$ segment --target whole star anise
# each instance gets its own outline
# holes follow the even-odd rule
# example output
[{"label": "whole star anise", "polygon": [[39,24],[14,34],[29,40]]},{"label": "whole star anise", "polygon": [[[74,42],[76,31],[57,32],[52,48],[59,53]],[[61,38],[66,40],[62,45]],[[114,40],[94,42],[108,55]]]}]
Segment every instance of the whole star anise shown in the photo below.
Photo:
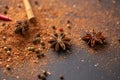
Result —
[{"label": "whole star anise", "polygon": [[48,42],[51,44],[51,48],[54,48],[55,51],[58,51],[63,50],[64,51],[70,48],[71,44],[70,40],[71,42],[71,39],[67,37],[66,36],[64,33],[55,33],[55,35],[54,33]]},{"label": "whole star anise", "polygon": [[17,21],[16,23],[16,27],[15,32],[16,34],[25,35],[25,32],[29,30],[29,26],[27,21]]},{"label": "whole star anise", "polygon": [[86,41],[89,46],[93,48],[96,48],[97,45],[100,45],[104,43],[105,38],[102,34],[102,32],[98,32],[96,33],[93,29],[93,32],[91,33],[86,34],[86,36],[82,37],[82,40]]}]

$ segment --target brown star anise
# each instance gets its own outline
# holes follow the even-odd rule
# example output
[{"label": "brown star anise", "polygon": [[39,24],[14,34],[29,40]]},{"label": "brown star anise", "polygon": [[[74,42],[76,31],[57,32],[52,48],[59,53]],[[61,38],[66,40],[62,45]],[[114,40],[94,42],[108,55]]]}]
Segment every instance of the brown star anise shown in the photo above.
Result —
[{"label": "brown star anise", "polygon": [[96,33],[93,29],[93,32],[91,33],[86,34],[86,36],[82,37],[82,40],[86,41],[89,46],[93,48],[97,47],[96,46],[96,45],[100,45],[104,43],[105,38],[102,34],[102,32],[100,32]]},{"label": "brown star anise", "polygon": [[15,32],[16,34],[25,35],[25,32],[29,30],[29,26],[27,21],[17,21],[16,23],[16,27]]},{"label": "brown star anise", "polygon": [[51,44],[51,48],[54,48],[55,51],[58,51],[63,50],[64,51],[70,48],[71,44],[71,42],[70,44],[71,39],[67,37],[66,36],[64,33],[55,33],[55,35],[54,33],[48,42]]}]

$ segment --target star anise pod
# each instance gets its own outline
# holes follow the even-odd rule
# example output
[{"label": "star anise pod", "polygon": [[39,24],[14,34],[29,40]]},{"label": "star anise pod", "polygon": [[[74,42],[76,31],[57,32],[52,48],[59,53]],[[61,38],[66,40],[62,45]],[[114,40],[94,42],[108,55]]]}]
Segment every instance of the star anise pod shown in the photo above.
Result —
[{"label": "star anise pod", "polygon": [[24,35],[26,31],[30,30],[29,29],[29,26],[27,21],[22,21],[24,22],[20,21],[18,21],[16,22],[16,26],[15,33],[17,34]]},{"label": "star anise pod", "polygon": [[63,33],[55,33],[55,35],[54,33],[48,42],[51,44],[51,48],[54,48],[55,51],[58,51],[63,50],[64,51],[70,48],[71,44],[70,40],[71,41],[72,40],[68,37],[65,37],[67,36]]},{"label": "star anise pod", "polygon": [[94,48],[98,45],[100,45],[104,43],[105,38],[102,34],[102,32],[98,32],[96,33],[93,29],[93,32],[91,33],[86,34],[86,36],[82,37],[82,40],[86,41],[89,46],[93,48]]}]

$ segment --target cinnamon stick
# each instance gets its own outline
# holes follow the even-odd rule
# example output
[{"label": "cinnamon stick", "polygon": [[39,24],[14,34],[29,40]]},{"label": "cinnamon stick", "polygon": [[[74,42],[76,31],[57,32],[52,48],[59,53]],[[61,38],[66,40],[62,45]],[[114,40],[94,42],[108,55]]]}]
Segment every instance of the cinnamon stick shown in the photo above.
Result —
[{"label": "cinnamon stick", "polygon": [[25,8],[28,18],[28,19],[30,22],[34,22],[35,18],[35,17],[32,10],[29,0],[23,0],[23,1]]}]

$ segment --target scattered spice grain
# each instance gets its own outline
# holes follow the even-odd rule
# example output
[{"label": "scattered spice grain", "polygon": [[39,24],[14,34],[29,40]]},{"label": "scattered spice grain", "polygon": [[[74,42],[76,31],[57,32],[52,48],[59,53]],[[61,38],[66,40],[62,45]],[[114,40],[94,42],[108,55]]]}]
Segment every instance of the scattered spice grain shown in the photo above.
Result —
[{"label": "scattered spice grain", "polygon": [[60,79],[63,80],[64,80],[64,76],[62,75],[60,75]]}]

